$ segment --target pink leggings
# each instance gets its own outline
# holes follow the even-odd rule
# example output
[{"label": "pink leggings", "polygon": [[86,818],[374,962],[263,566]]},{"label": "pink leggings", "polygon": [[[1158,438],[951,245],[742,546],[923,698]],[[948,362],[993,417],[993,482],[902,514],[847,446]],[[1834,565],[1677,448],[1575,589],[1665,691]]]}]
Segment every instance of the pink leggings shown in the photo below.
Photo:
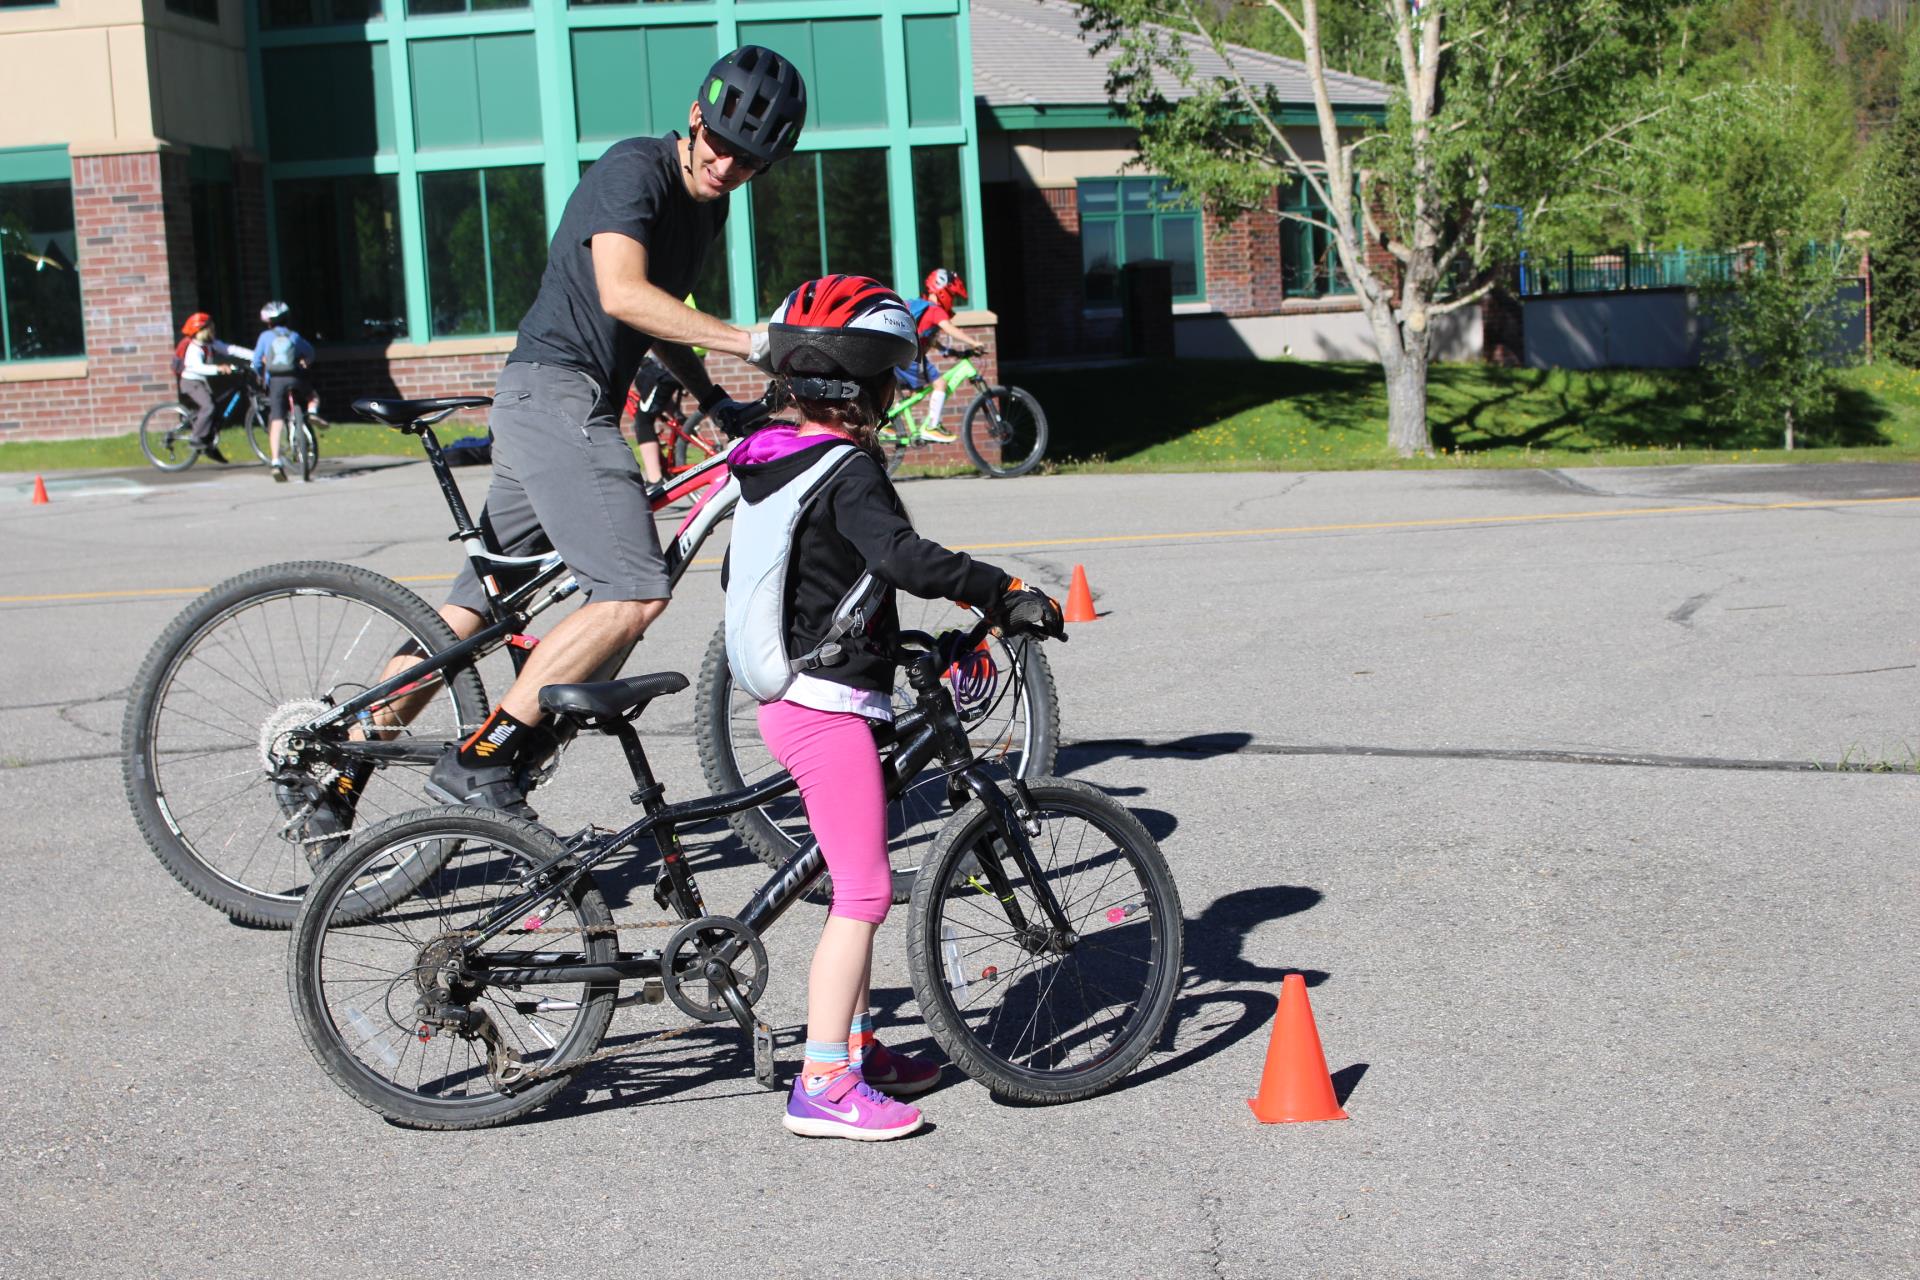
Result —
[{"label": "pink leggings", "polygon": [[774,757],[797,779],[812,830],[817,837],[833,880],[831,914],[877,924],[885,918],[893,898],[886,839],[886,804],[879,757],[869,720],[854,713],[822,711],[782,701],[761,704],[757,712],[760,731]]}]

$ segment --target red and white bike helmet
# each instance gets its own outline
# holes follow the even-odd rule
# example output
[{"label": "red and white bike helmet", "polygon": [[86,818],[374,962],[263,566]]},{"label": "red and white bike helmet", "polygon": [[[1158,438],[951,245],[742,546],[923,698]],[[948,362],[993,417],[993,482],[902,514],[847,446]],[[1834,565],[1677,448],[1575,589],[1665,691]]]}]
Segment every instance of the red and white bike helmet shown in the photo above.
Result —
[{"label": "red and white bike helmet", "polygon": [[966,301],[968,296],[964,282],[957,272],[943,266],[934,268],[924,280],[924,296],[938,304],[950,313],[955,311],[954,300]]},{"label": "red and white bike helmet", "polygon": [[873,279],[864,276],[830,275],[801,284],[783,301],[768,323],[769,349],[774,371],[789,377],[795,395],[807,400],[853,400],[860,394],[862,384],[905,364],[918,352],[914,319],[900,296]]}]

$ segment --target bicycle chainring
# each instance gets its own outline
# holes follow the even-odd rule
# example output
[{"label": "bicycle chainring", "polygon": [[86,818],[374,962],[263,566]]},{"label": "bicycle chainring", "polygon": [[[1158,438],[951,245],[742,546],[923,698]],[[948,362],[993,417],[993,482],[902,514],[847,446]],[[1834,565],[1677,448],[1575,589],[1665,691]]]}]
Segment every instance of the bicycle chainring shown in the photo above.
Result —
[{"label": "bicycle chainring", "polygon": [[[663,946],[660,963],[661,981],[667,998],[684,1013],[700,1022],[723,1022],[737,1017],[733,1003],[726,999],[724,983],[733,987],[749,1009],[764,995],[769,976],[767,951],[756,933],[739,920],[722,916],[707,916],[682,924]],[[742,969],[750,965],[752,971],[742,974]]]}]

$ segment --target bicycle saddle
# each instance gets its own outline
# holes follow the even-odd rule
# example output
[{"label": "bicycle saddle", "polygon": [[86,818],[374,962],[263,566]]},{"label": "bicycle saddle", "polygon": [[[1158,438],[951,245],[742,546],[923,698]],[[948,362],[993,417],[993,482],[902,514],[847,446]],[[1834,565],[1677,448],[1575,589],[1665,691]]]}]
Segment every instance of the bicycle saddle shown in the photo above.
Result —
[{"label": "bicycle saddle", "polygon": [[490,406],[493,402],[491,397],[472,396],[409,400],[378,398],[357,399],[353,403],[354,410],[361,415],[395,427],[404,428],[428,419],[435,421],[458,409]]},{"label": "bicycle saddle", "polygon": [[543,711],[589,724],[637,717],[654,697],[685,691],[689,684],[687,677],[679,672],[662,672],[615,680],[585,683],[547,685],[540,690],[539,704]]}]

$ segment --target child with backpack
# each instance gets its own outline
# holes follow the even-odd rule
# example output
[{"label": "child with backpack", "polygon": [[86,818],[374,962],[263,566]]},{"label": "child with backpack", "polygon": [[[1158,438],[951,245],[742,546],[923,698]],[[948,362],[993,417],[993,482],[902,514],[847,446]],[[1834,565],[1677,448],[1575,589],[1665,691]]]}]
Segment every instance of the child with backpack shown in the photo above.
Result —
[{"label": "child with backpack", "polygon": [[[906,1136],[923,1124],[919,1109],[897,1099],[920,1095],[938,1082],[940,1066],[892,1051],[877,1040],[868,1001],[873,936],[893,901],[882,768],[870,724],[892,719],[893,638],[900,628],[893,589],[977,605],[1007,631],[1065,636],[1059,605],[1000,570],[918,536],[886,474],[876,435],[894,396],[896,370],[917,352],[913,320],[900,296],[865,277],[831,276],[800,285],[776,311],[768,330],[773,369],[798,412],[799,425],[775,424],[746,437],[731,457],[741,493],[724,573],[728,662],[737,687],[759,700],[759,728],[773,755],[794,775],[833,882],[833,901],[810,970],[806,1059],[789,1097],[784,1126],[797,1135],[876,1141]],[[857,602],[867,630],[846,631]]]},{"label": "child with backpack", "polygon": [[315,352],[311,344],[286,323],[291,310],[285,302],[272,299],[261,308],[260,318],[268,326],[254,343],[252,360],[255,377],[265,376],[268,391],[270,428],[270,472],[276,482],[287,481],[282,456],[282,440],[294,396],[307,397],[308,391],[302,374],[315,360]]}]

